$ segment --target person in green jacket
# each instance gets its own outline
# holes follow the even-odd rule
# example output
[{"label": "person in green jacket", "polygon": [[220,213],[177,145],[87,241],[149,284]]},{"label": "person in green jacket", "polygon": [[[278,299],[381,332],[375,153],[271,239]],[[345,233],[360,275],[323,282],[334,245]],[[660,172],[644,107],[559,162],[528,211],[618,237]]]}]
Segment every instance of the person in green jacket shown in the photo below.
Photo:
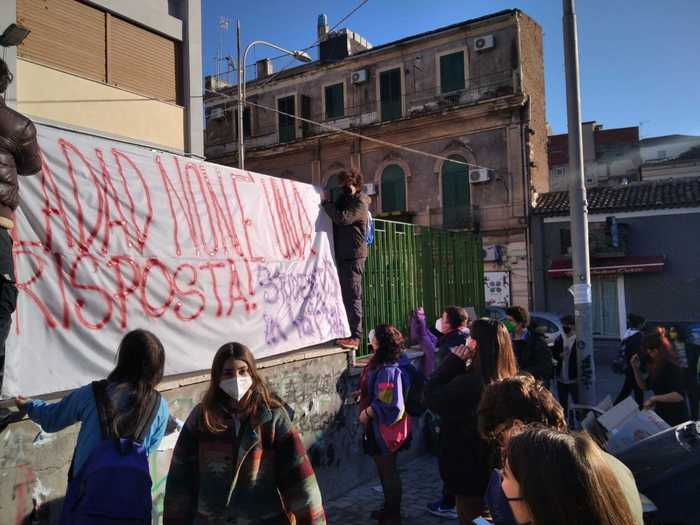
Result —
[{"label": "person in green jacket", "polygon": [[272,524],[325,525],[326,520],[317,480],[298,431],[292,424],[285,408],[271,393],[257,372],[255,360],[250,350],[240,343],[232,342],[222,346],[215,355],[211,371],[211,381],[201,403],[192,410],[179,436],[173,455],[165,492],[163,524],[168,525]]}]

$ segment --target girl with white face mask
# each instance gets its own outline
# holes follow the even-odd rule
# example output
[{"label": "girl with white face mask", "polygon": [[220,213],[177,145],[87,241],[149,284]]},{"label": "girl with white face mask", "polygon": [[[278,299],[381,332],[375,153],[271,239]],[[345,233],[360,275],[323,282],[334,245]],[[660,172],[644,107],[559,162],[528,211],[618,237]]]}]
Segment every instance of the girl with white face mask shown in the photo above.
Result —
[{"label": "girl with white face mask", "polygon": [[164,524],[242,524],[246,523],[275,524],[293,523],[322,525],[326,523],[321,497],[314,473],[297,429],[293,426],[283,405],[271,392],[257,372],[255,359],[249,349],[240,343],[227,343],[218,350],[212,366],[210,385],[201,402],[191,412],[183,428],[174,451],[166,487],[164,507]]}]

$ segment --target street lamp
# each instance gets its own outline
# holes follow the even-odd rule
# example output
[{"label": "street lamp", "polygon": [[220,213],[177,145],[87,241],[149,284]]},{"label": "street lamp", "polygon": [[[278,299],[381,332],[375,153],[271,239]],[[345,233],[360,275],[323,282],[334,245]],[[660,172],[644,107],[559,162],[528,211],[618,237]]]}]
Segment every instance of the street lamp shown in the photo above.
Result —
[{"label": "street lamp", "polygon": [[257,40],[252,42],[246,47],[241,61],[240,48],[240,20],[237,25],[238,74],[238,159],[239,169],[244,170],[244,129],[243,124],[244,120],[243,115],[244,111],[245,91],[245,65],[247,61],[247,54],[252,47],[259,44],[271,47],[291,56],[304,63],[310,63],[312,59],[309,54],[302,50],[291,51],[269,42],[262,40]]}]

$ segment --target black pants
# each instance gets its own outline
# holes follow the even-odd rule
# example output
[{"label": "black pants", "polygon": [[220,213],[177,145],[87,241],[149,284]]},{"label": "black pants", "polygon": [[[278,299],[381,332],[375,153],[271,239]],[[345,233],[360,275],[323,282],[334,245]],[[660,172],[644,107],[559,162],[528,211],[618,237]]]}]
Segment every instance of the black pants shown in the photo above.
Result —
[{"label": "black pants", "polygon": [[387,455],[376,455],[372,456],[376,466],[383,490],[384,496],[384,510],[387,515],[392,516],[400,515],[401,500],[402,496],[402,486],[397,465],[397,452]]},{"label": "black pants", "polygon": [[689,363],[689,366],[682,371],[684,371],[686,392],[689,405],[690,416],[691,420],[698,420],[698,405],[700,401],[700,386],[698,383],[696,368],[696,363]]},{"label": "black pants", "polygon": [[557,389],[559,397],[559,401],[561,405],[564,410],[565,417],[569,418],[568,417],[568,402],[569,396],[570,394],[572,399],[575,404],[579,403],[578,402],[578,388],[576,383],[567,384],[567,383],[557,382]]},{"label": "black pants", "polygon": [[353,338],[361,339],[362,331],[362,316],[363,312],[362,303],[362,280],[366,258],[338,261],[338,273],[342,296],[344,305],[348,319],[352,339]]},{"label": "black pants", "polygon": [[16,307],[17,295],[17,291],[14,281],[14,268],[12,252],[12,247],[13,243],[8,230],[0,227],[0,385],[4,368],[5,352],[5,343],[10,331],[12,320],[11,316]]}]

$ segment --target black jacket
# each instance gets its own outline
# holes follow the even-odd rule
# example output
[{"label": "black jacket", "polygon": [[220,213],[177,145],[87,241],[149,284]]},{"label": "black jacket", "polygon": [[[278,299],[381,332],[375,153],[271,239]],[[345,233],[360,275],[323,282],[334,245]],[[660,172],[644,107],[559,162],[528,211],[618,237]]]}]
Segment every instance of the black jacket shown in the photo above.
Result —
[{"label": "black jacket", "polygon": [[41,169],[41,160],[36,135],[36,130],[32,122],[26,117],[6,106],[4,99],[0,96],[0,216],[8,221],[0,221],[4,227],[11,227],[12,214],[19,204],[19,188],[17,174],[28,175],[36,173]]},{"label": "black jacket", "polygon": [[491,452],[487,443],[482,440],[478,433],[478,407],[484,386],[481,373],[476,369],[467,370],[463,361],[450,352],[425,385],[424,394],[427,408],[440,417],[439,465],[441,477],[448,492],[454,494],[482,498],[488,481]]},{"label": "black jacket", "polygon": [[[556,378],[559,380],[563,363],[562,354],[563,356],[564,344],[563,337],[560,335],[556,340],[552,349],[552,355],[556,363],[555,370]],[[575,339],[569,359],[568,372],[569,370],[569,380],[575,380],[578,378],[577,359],[577,348],[576,341]]]},{"label": "black jacket", "polygon": [[438,346],[438,353],[436,366],[439,367],[445,359],[451,352],[451,348],[466,344],[469,332],[460,330],[455,330],[443,336],[439,339]]},{"label": "black jacket", "polygon": [[552,379],[554,370],[553,371],[552,354],[543,337],[535,332],[534,326],[530,328],[526,339],[514,341],[513,345],[520,371],[532,374],[535,378],[546,382]]},{"label": "black jacket", "polygon": [[335,203],[331,201],[326,201],[321,204],[334,223],[334,245],[336,261],[367,258],[367,242],[366,237],[370,198],[365,194],[360,192],[353,195],[345,193],[340,196]]}]

